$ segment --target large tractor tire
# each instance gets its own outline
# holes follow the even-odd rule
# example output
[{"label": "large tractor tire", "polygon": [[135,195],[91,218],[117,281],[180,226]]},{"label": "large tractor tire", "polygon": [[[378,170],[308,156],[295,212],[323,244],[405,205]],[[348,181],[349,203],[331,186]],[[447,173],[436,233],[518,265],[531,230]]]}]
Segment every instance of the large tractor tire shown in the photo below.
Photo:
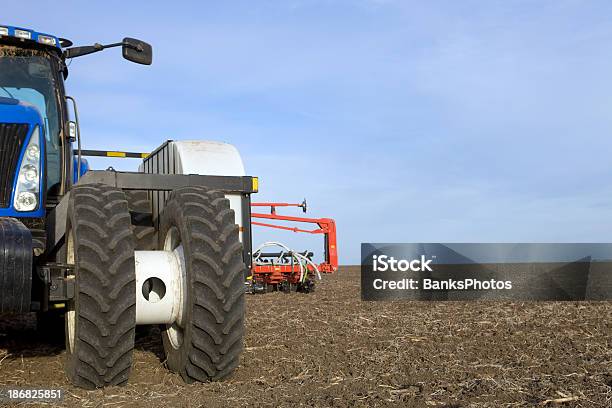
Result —
[{"label": "large tractor tire", "polygon": [[152,215],[151,202],[149,199],[148,191],[144,190],[127,190],[125,193],[130,213],[135,242],[135,246],[137,250],[153,250],[157,249],[157,240],[156,231],[152,223]]},{"label": "large tractor tire", "polygon": [[178,320],[173,324],[162,327],[162,338],[169,370],[180,373],[185,382],[220,380],[230,375],[238,365],[243,345],[245,307],[244,288],[245,265],[242,256],[242,245],[239,240],[239,230],[228,201],[221,192],[208,190],[201,187],[185,187],[172,192],[161,216],[159,239],[161,248],[181,254],[183,281],[182,285],[183,301]]},{"label": "large tractor tire", "polygon": [[67,304],[66,319],[66,374],[73,384],[89,389],[126,383],[130,374],[135,337],[136,310],[134,246],[127,201],[124,194],[120,189],[100,184],[75,185],[70,194],[66,235],[66,263],[74,265],[75,293],[74,299]]}]

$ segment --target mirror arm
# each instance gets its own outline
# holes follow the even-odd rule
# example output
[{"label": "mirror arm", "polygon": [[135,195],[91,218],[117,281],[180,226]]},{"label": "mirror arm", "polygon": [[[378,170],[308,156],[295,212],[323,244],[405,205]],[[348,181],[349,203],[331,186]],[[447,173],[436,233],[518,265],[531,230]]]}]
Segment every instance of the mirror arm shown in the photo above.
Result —
[{"label": "mirror arm", "polygon": [[95,44],[101,46],[101,49],[111,48],[114,47],[123,46],[123,42],[119,42],[121,43],[114,43],[106,45]]},{"label": "mirror arm", "polygon": [[100,51],[101,50],[114,47],[124,46],[133,49],[137,51],[142,52],[143,50],[142,46],[138,45],[138,46],[131,44],[127,42],[117,42],[119,43],[115,43],[104,45],[98,44],[94,44],[94,47],[100,47]]},{"label": "mirror arm", "polygon": [[115,43],[105,45],[97,43],[92,46],[86,48],[92,48],[85,52],[81,53],[77,53],[77,55],[71,56],[70,53],[71,50],[78,50],[86,47],[79,47],[69,48],[64,51],[64,56],[67,58],[73,58],[91,54],[97,52],[101,51],[105,49],[110,48],[122,46],[127,46],[140,52],[142,52],[142,48],[138,46],[134,46],[123,42]]},{"label": "mirror arm", "polygon": [[104,46],[98,43],[97,43],[92,46],[78,47],[69,48],[64,51],[63,54],[65,58],[71,58],[78,57],[91,54],[97,52],[104,50]]}]

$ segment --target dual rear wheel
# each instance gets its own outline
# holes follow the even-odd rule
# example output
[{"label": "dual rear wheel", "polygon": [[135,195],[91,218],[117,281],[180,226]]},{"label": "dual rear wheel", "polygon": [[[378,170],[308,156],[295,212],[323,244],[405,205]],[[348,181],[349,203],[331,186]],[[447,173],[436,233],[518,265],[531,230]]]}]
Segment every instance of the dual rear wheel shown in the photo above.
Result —
[{"label": "dual rear wheel", "polygon": [[[180,374],[186,382],[216,380],[226,378],[238,364],[244,332],[244,298],[243,279],[245,267],[233,211],[223,193],[199,187],[186,187],[172,192],[161,215],[157,249],[171,252],[178,257],[179,272],[178,311],[173,322],[162,325],[162,338],[168,368]],[[88,184],[74,187],[70,194],[66,235],[66,262],[74,266],[75,296],[68,305],[65,319],[66,345],[66,374],[75,385],[86,388],[94,388],[127,383],[132,365],[137,309],[137,298],[144,288],[137,288],[137,269],[134,255],[137,241],[128,202],[122,190],[102,184]]]}]

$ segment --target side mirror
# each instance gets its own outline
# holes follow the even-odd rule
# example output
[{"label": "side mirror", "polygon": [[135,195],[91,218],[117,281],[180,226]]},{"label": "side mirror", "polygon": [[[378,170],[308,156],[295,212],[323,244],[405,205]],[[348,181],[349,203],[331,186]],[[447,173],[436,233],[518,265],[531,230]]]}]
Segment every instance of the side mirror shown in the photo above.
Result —
[{"label": "side mirror", "polygon": [[144,65],[151,65],[152,61],[152,49],[151,45],[143,41],[137,39],[131,38],[124,38],[123,40],[122,49],[123,57],[128,60],[132,62]]}]

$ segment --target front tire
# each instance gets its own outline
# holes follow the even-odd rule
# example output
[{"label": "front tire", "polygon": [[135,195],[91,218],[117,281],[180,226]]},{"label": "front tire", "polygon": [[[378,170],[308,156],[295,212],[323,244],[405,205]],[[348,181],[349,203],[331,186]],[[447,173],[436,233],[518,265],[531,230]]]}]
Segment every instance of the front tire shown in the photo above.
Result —
[{"label": "front tire", "polygon": [[75,297],[68,304],[66,315],[66,356],[65,371],[71,382],[77,386],[89,389],[126,383],[130,374],[135,337],[135,307],[136,299],[134,249],[134,241],[130,224],[130,215],[125,195],[120,189],[100,184],[74,186],[70,193],[66,234],[66,264],[74,264],[74,274],[68,277],[75,280]]},{"label": "front tire", "polygon": [[161,248],[181,253],[184,274],[182,310],[176,323],[162,327],[162,337],[169,370],[180,373],[185,382],[220,380],[230,375],[238,365],[243,345],[245,308],[244,299],[244,279],[246,268],[242,256],[242,246],[239,240],[238,227],[235,223],[234,213],[223,193],[199,187],[185,187],[172,192],[161,216],[159,239]]}]

